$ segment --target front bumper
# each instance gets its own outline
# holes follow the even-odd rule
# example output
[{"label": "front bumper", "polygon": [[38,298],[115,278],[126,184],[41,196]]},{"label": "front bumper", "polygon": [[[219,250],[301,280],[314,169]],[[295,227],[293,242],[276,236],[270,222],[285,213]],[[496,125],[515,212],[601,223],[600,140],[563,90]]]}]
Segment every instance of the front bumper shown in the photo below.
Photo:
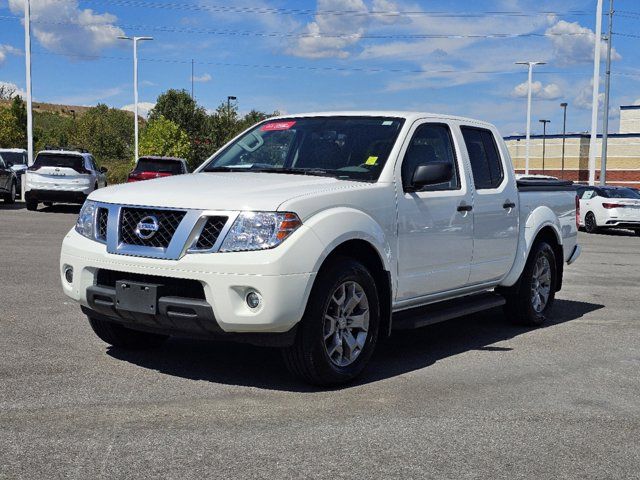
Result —
[{"label": "front bumper", "polygon": [[[121,323],[135,321],[137,317],[108,304],[113,298],[114,290],[106,290],[102,287],[114,288],[109,285],[99,285],[100,270],[116,271],[125,280],[142,275],[164,278],[173,283],[183,280],[197,282],[203,286],[204,298],[195,299],[172,293],[172,297],[179,297],[178,302],[190,302],[187,309],[173,308],[174,312],[189,313],[184,316],[169,313],[172,300],[159,300],[157,314],[137,319],[168,333],[181,333],[195,335],[222,333],[282,333],[291,330],[302,318],[316,273],[307,265],[312,252],[322,251],[322,245],[313,232],[302,228],[278,248],[266,251],[200,254],[188,254],[178,260],[157,259],[107,253],[105,245],[83,237],[72,229],[63,240],[60,263],[61,282],[65,293],[84,307]],[[245,300],[250,291],[258,292],[263,299],[256,309],[250,309]],[[70,284],[65,278],[64,272],[67,267],[73,267],[73,279]],[[96,293],[101,293],[107,304],[96,305]],[[295,242],[293,236],[302,237]]]}]

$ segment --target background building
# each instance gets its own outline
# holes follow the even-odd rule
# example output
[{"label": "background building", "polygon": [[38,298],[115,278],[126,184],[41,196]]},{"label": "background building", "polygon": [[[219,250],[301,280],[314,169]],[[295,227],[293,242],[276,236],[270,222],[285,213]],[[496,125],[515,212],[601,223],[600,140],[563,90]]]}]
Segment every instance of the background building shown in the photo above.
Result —
[{"label": "background building", "polygon": [[[588,166],[590,135],[586,132],[567,134],[565,138],[565,152],[563,161],[562,152],[563,134],[546,135],[544,162],[543,161],[543,135],[532,135],[530,141],[530,158],[529,173],[550,175],[574,181],[587,182],[589,177]],[[606,184],[640,187],[640,105],[620,106],[620,126],[619,133],[610,133],[608,137],[607,173]],[[526,141],[525,135],[504,137],[513,160],[517,173],[524,173]],[[596,149],[596,182],[600,177],[600,165],[602,140],[599,134]]]}]

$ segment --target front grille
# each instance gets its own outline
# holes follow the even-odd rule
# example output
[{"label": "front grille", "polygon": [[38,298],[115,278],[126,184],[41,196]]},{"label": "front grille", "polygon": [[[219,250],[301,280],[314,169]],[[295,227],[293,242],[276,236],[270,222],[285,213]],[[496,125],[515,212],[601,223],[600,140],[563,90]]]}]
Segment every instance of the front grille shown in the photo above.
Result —
[{"label": "front grille", "polygon": [[115,288],[117,281],[126,281],[157,284],[161,285],[162,296],[174,296],[205,300],[204,286],[201,282],[194,280],[174,278],[132,273],[103,269],[97,270],[96,285]]},{"label": "front grille", "polygon": [[210,250],[215,244],[221,231],[224,227],[229,217],[219,216],[214,216],[212,217],[208,217],[206,222],[199,236],[194,249],[197,250]]},{"label": "front grille", "polygon": [[[158,210],[126,207],[121,209],[120,230],[120,241],[126,244],[138,246],[167,248],[186,212],[185,211],[165,210]],[[152,218],[156,219],[158,229],[154,233],[147,231],[141,232],[147,235],[152,234],[147,238],[141,237],[136,231],[139,223],[143,220],[147,223],[152,223]]]},{"label": "front grille", "polygon": [[104,208],[98,208],[97,212],[96,231],[96,240],[106,241],[107,236],[108,216],[108,209]]}]

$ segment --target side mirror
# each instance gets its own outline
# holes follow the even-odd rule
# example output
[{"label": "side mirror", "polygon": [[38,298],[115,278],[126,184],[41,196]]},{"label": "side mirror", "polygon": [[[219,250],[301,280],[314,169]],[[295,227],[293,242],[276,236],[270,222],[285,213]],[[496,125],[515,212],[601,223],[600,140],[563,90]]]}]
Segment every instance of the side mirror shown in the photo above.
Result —
[{"label": "side mirror", "polygon": [[99,171],[102,173],[104,173],[108,172],[108,169],[105,167],[100,167]]},{"label": "side mirror", "polygon": [[409,187],[409,189],[414,191],[426,186],[439,184],[449,182],[453,176],[453,169],[451,164],[447,162],[432,162],[416,166]]}]

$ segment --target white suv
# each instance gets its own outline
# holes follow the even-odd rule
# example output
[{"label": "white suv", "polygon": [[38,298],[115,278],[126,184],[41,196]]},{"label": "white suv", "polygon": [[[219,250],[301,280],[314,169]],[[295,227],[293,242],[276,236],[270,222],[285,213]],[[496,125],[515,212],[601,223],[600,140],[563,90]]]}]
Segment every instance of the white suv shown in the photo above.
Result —
[{"label": "white suv", "polygon": [[72,203],[83,203],[87,196],[95,190],[106,186],[107,182],[105,174],[106,168],[98,168],[92,155],[85,151],[69,150],[45,150],[38,153],[33,165],[29,167],[26,176],[26,182],[25,197],[28,210],[36,210],[40,202],[50,205],[55,202]]}]

